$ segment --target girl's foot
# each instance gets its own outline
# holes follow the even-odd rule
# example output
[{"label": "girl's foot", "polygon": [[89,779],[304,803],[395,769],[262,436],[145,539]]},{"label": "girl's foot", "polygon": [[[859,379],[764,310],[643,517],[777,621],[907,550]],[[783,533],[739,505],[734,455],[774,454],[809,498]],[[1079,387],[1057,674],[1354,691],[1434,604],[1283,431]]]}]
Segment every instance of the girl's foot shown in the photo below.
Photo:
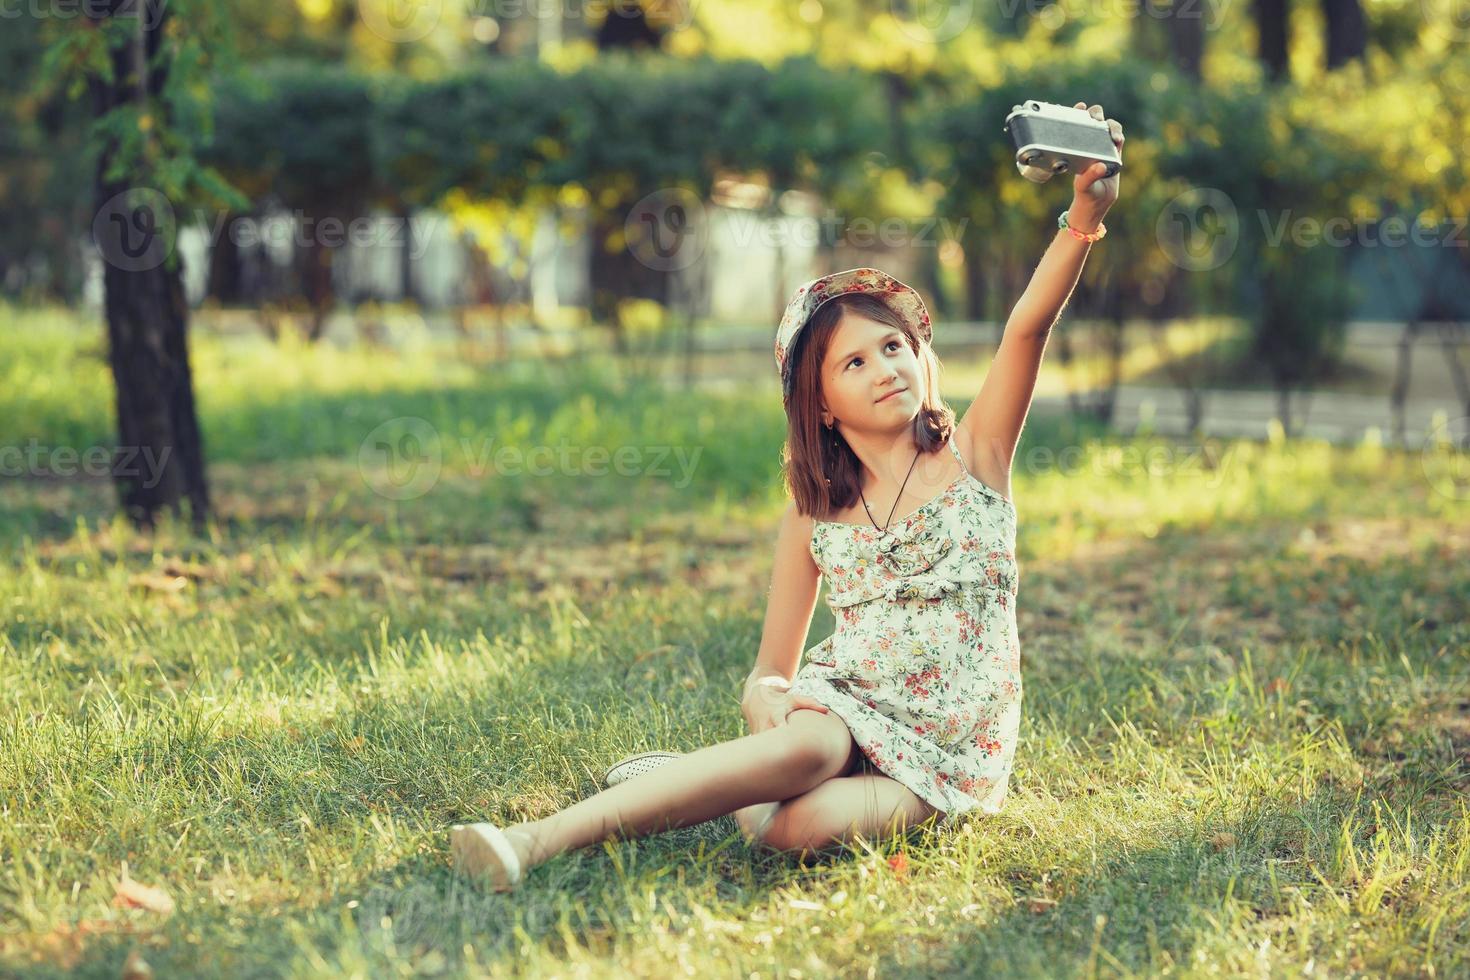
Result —
[{"label": "girl's foot", "polygon": [[530,862],[532,842],[518,825],[503,829],[487,822],[464,825],[454,825],[451,830],[451,849],[456,866],[462,873],[484,880],[497,892],[508,892],[519,885]]}]

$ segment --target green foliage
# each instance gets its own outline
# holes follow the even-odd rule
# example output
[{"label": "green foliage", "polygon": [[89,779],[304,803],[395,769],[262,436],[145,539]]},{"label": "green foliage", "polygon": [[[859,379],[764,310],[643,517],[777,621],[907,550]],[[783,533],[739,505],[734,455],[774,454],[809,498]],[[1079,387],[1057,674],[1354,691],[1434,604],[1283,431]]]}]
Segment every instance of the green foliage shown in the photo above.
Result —
[{"label": "green foliage", "polygon": [[217,88],[216,135],[202,155],[238,185],[276,196],[287,208],[356,217],[376,190],[372,143],[376,100],[370,78],[338,67],[302,61],[281,61],[259,66],[247,74],[230,75]]},{"label": "green foliage", "polygon": [[42,22],[29,17],[8,18],[0,35],[0,62],[8,67],[0,76],[0,215],[0,267],[4,268],[5,287],[36,301],[76,294],[85,275],[75,256],[74,231],[90,212],[77,189],[89,186],[95,166],[87,157],[85,106],[69,102],[63,92],[46,99],[33,92],[34,79],[49,51],[43,44]]},{"label": "green foliage", "polygon": [[534,62],[498,61],[440,80],[389,85],[385,90],[378,141],[384,180],[413,201],[433,202],[453,188],[475,197],[525,201],[535,187],[552,191],[571,184],[594,191],[609,190],[624,195],[683,185],[707,193],[717,175],[728,170],[766,173],[779,188],[797,185],[829,190],[848,180],[864,149],[882,144],[882,126],[863,114],[864,92],[872,94],[872,79],[823,69],[808,60],[793,60],[774,70],[752,62],[688,61],[607,56],[568,75]]},{"label": "green foliage", "polygon": [[588,110],[571,97],[571,81],[540,63],[495,61],[468,72],[433,81],[400,80],[381,87],[374,144],[383,182],[409,202],[429,206],[455,188],[476,197],[523,201],[533,187],[548,182],[553,186],[582,176],[563,164]]},{"label": "green foliage", "polygon": [[[43,23],[48,41],[33,88],[34,97],[48,99],[61,89],[74,101],[87,90],[133,83],[116,77],[114,57],[138,41],[140,12],[159,18],[153,34],[159,48],[149,61],[150,70],[163,72],[162,86],[120,101],[92,120],[88,133],[89,150],[108,161],[102,179],[157,190],[176,208],[202,203],[246,206],[246,199],[194,155],[198,136],[210,134],[210,102],[206,82],[213,69],[233,67],[227,18],[219,0],[171,0],[166,5],[122,4],[117,15],[53,17]],[[88,12],[104,10],[96,4]]]}]

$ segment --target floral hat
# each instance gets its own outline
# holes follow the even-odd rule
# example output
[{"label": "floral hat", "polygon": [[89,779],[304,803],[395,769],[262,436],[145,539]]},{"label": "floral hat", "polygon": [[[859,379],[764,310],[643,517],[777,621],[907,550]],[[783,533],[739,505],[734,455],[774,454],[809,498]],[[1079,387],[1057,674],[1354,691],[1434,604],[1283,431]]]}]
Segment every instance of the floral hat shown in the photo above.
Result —
[{"label": "floral hat", "polygon": [[876,293],[912,325],[919,336],[927,342],[932,338],[931,320],[923,300],[915,290],[896,279],[876,269],[863,267],[834,273],[814,279],[796,290],[781,319],[776,336],[774,353],[782,385],[783,397],[790,395],[793,374],[786,358],[797,336],[816,310],[827,301],[847,293]]}]

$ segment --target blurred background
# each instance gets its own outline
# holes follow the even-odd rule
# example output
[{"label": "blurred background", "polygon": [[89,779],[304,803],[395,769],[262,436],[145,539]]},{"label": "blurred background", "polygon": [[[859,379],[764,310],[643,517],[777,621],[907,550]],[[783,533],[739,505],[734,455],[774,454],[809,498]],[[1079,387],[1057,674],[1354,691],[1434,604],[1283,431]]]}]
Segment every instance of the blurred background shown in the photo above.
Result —
[{"label": "blurred background", "polygon": [[[641,0],[580,4],[422,0],[32,3],[6,12],[0,166],[0,285],[4,298],[6,476],[54,474],[45,446],[175,447],[151,490],[115,472],[126,510],[144,524],[165,504],[208,510],[204,461],[213,442],[227,458],[291,455],[292,436],[255,434],[248,449],[225,402],[280,385],[294,392],[366,384],[578,364],[603,382],[774,396],[771,332],[793,288],[817,274],[867,264],[918,286],[934,309],[949,388],[973,397],[1003,326],[1070,197],[1069,179],[1036,186],[1017,174],[1003,119],[1023,99],[1100,103],[1129,136],[1121,199],[1052,340],[1035,413],[1123,433],[1460,445],[1470,410],[1470,169],[1470,13],[1450,0],[999,2]],[[201,390],[182,354],[191,342],[199,358],[235,358]],[[250,371],[264,380],[231,396]]]},{"label": "blurred background", "polygon": [[[0,976],[944,975],[973,962],[1007,975],[1467,975],[1470,737],[1470,1],[1431,0],[0,0],[0,337]],[[745,733],[736,696],[759,651],[784,492],[773,332],[790,293],[819,273],[874,265],[919,288],[934,313],[942,395],[960,416],[979,392],[1005,324],[1071,200],[1071,179],[1024,180],[1002,125],[1014,105],[1030,100],[1101,105],[1127,132],[1120,197],[1049,342],[1012,473],[1026,705],[1008,812],[929,844],[799,870],[745,848],[728,819],[556,860],[514,901],[466,887],[450,872],[445,828],[459,821],[539,818],[597,790],[607,765],[634,751],[694,749]],[[835,629],[833,609],[817,603],[806,644]]]}]

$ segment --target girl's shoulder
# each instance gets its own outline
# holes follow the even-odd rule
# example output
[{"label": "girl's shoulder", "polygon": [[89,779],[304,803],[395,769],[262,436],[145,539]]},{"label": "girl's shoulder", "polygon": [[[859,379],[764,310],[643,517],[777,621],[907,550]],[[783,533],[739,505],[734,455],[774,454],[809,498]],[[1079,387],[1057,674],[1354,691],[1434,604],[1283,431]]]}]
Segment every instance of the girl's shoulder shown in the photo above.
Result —
[{"label": "girl's shoulder", "polygon": [[952,436],[957,450],[961,455],[961,462],[971,477],[983,485],[986,490],[1000,498],[1014,509],[1011,482],[1011,467],[1003,463],[993,453],[984,451],[963,420],[955,425]]}]

